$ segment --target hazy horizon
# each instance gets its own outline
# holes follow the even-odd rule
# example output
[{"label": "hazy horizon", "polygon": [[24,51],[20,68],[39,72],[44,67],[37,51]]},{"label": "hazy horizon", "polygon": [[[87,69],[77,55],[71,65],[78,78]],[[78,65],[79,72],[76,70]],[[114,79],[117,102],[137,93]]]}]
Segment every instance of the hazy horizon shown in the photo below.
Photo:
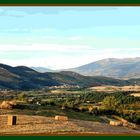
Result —
[{"label": "hazy horizon", "polygon": [[[99,61],[110,59],[116,59],[120,60],[127,59],[140,59],[140,57],[130,57],[126,58],[106,58],[94,61],[90,62],[93,63]],[[57,70],[55,71],[63,70],[67,70],[63,68],[61,69],[51,69],[47,67],[43,66],[28,66],[26,67],[35,68],[40,68],[38,67],[43,68],[45,68],[49,70],[55,70],[53,71]],[[14,67],[22,66],[26,66],[27,65],[18,64],[20,65],[8,65]],[[85,63],[87,64],[83,64],[78,66],[77,67],[89,64],[91,63]],[[70,68],[66,68],[68,69],[77,68],[75,67],[68,67]],[[1,64],[7,65],[9,64],[4,63],[0,63]]]},{"label": "hazy horizon", "polygon": [[50,69],[57,70],[77,67],[86,64],[103,59],[110,58],[132,58],[139,57],[140,51],[140,35],[139,37],[140,29],[140,7],[120,7],[118,6],[96,7],[49,7],[0,7],[0,63],[2,63],[13,66],[18,66],[22,65],[30,67],[45,67]]}]

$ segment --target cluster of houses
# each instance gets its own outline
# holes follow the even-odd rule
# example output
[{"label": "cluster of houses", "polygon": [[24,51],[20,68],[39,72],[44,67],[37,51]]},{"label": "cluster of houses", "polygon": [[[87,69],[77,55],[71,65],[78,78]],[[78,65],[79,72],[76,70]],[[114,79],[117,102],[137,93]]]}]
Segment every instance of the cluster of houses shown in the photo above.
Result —
[{"label": "cluster of houses", "polygon": [[72,85],[65,84],[58,86],[52,86],[47,88],[50,89],[57,89],[70,88],[80,88],[80,86],[78,85]]}]

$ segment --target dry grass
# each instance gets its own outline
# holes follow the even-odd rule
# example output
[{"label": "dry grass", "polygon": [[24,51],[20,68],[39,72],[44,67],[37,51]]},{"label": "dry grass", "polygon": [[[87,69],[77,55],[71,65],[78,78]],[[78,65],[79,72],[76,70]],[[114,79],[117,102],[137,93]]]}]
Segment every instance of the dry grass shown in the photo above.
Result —
[{"label": "dry grass", "polygon": [[132,93],[131,95],[136,97],[140,97],[140,93]]},{"label": "dry grass", "polygon": [[101,134],[140,134],[140,131],[138,130],[133,130],[128,128],[117,126],[110,126],[109,124],[96,122],[88,121],[74,120],[72,119],[68,121],[56,121],[55,122],[54,117],[49,117],[35,116],[21,115],[17,115],[17,125],[13,126],[0,126],[0,134],[6,135],[7,134],[49,134],[47,133],[54,134],[60,134],[71,133],[69,134],[75,133],[80,134],[78,133],[85,134],[83,133]]},{"label": "dry grass", "polygon": [[13,126],[1,126],[0,131],[1,129],[0,134],[22,134],[43,133],[50,133],[67,132],[74,132],[72,131],[79,132],[84,130],[80,127],[77,127],[77,125],[71,122],[67,121],[55,121],[53,117],[49,117],[35,116],[22,115],[18,115],[17,118],[17,125]]},{"label": "dry grass", "polygon": [[55,90],[51,90],[51,93],[54,94],[69,94],[73,93],[74,94],[78,94],[80,92],[78,91],[70,91],[63,89],[59,89]]},{"label": "dry grass", "polygon": [[16,101],[4,101],[0,104],[0,108],[3,109],[12,109],[15,105],[16,107]]},{"label": "dry grass", "polygon": [[123,87],[115,86],[99,86],[95,87],[91,87],[90,89],[92,90],[101,91],[111,92],[114,91],[140,91],[140,86],[121,86]]}]

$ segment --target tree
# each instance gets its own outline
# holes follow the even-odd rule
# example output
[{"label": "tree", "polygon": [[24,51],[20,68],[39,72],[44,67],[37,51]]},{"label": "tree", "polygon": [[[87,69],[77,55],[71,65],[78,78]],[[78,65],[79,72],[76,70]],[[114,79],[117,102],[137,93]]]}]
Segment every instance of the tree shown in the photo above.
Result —
[{"label": "tree", "polygon": [[26,94],[22,92],[23,93],[18,94],[18,100],[23,101],[25,100],[26,96]]},{"label": "tree", "polygon": [[112,110],[115,110],[117,107],[119,102],[117,100],[114,96],[107,96],[103,99],[102,104],[106,109]]}]

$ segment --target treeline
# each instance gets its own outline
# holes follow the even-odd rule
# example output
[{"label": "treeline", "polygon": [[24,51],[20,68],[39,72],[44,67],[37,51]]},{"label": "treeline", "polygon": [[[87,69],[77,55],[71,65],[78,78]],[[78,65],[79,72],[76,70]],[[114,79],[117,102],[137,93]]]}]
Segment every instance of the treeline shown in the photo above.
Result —
[{"label": "treeline", "polygon": [[33,100],[29,102],[28,99],[28,97],[23,94],[22,94],[17,97],[21,100],[25,100],[24,99],[29,103],[34,104],[38,103],[40,105],[44,107],[48,105],[55,105],[59,107],[63,110],[67,109],[71,109],[77,111],[84,112],[82,113],[87,112],[92,115],[117,115],[131,122],[133,122],[139,124],[140,124],[140,116],[137,112],[132,109],[133,110],[129,110],[129,105],[133,104],[134,103],[140,103],[140,97],[136,97],[129,95],[132,93],[130,92],[118,91],[110,93],[93,91],[83,89],[80,93],[81,94],[50,94],[51,97],[53,95],[53,98],[49,98],[49,96],[47,96],[45,101],[42,100],[45,99],[45,96],[41,96],[44,98],[38,97],[34,98]]},{"label": "treeline", "polygon": [[140,97],[138,97],[130,96],[130,93],[132,93],[128,91],[126,92],[122,91],[118,91],[110,93],[102,92],[94,92],[88,91],[90,92],[83,92],[85,93],[80,96],[80,100],[87,101],[101,102],[106,96],[114,96],[120,103],[121,104],[129,104],[134,103],[138,101],[140,101]]}]

